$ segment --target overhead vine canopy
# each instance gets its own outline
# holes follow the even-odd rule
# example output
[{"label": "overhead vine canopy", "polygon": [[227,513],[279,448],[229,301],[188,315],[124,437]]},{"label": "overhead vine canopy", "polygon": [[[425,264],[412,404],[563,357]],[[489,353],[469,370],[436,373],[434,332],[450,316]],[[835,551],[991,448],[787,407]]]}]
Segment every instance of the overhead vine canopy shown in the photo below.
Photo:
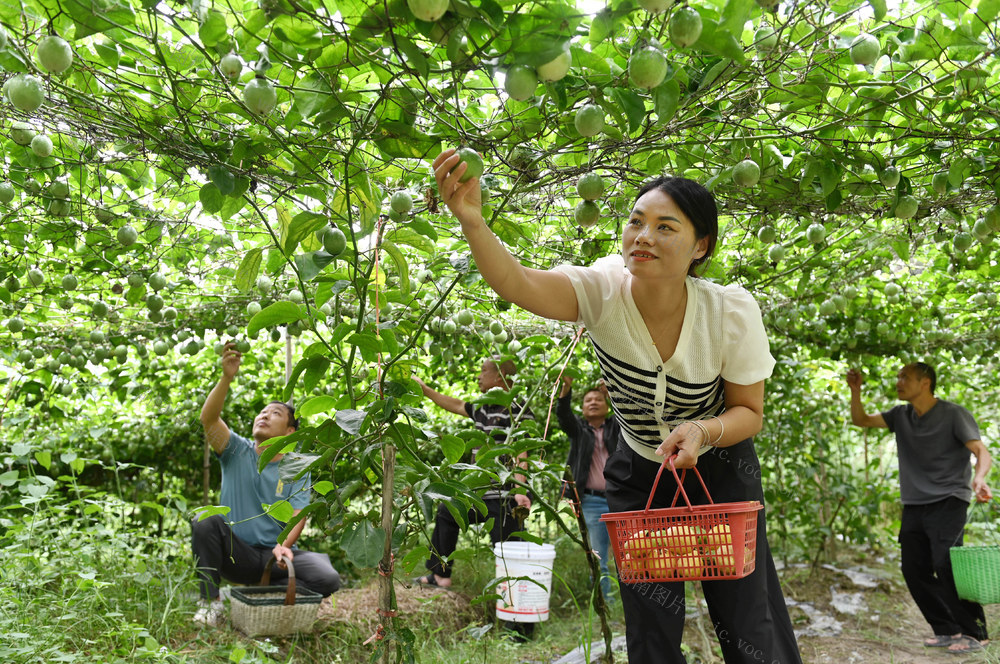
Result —
[{"label": "overhead vine canopy", "polygon": [[[352,390],[360,365],[429,362],[447,365],[456,353],[529,352],[517,339],[548,328],[499,309],[492,295],[475,279],[453,221],[438,203],[428,164],[444,147],[466,145],[482,154],[492,228],[531,265],[584,262],[618,249],[620,226],[637,184],[657,173],[681,174],[704,182],[716,193],[724,214],[724,237],[707,276],[756,290],[775,343],[823,354],[920,352],[943,347],[965,357],[980,357],[996,339],[996,205],[1000,176],[996,2],[745,2],[479,2],[284,0],[236,1],[28,0],[0,5],[0,65],[4,79],[0,173],[0,301],[7,330],[0,343],[9,378],[36,397],[59,377],[86,376],[103,363],[115,389],[123,389],[150,355],[196,354],[228,333],[255,332],[281,324],[319,344],[305,373],[313,387],[332,365],[347,380],[350,404],[367,397]],[[595,206],[581,202],[575,183],[588,172],[601,176]],[[323,244],[331,226],[345,235],[346,252],[335,246]],[[390,196],[404,189],[416,203],[390,208]],[[473,312],[471,324],[451,320],[462,309]]]},{"label": "overhead vine canopy", "polygon": [[[426,526],[442,498],[477,506],[479,488],[510,470],[459,462],[476,434],[444,418],[430,422],[412,374],[464,391],[484,356],[515,357],[520,369],[514,393],[485,399],[525,399],[539,415],[563,365],[575,376],[597,377],[586,352],[574,352],[574,327],[540,320],[499,301],[479,278],[457,224],[439,201],[429,164],[446,147],[462,146],[482,157],[486,218],[497,235],[528,265],[584,264],[617,251],[637,186],[656,174],[678,174],[703,182],[715,193],[722,213],[722,237],[705,277],[750,288],[760,303],[778,366],[768,385],[768,414],[760,440],[771,524],[787,551],[822,552],[827,538],[869,539],[892,472],[876,443],[842,444],[844,404],[826,390],[840,358],[878,369],[897,356],[987,364],[951,380],[995,408],[1000,174],[998,0],[757,0],[535,0],[2,0],[0,7],[0,427],[3,507],[28,510],[67,476],[110,485],[129,472],[134,501],[163,525],[168,502],[186,525],[190,497],[212,488],[196,415],[219,368],[211,348],[235,339],[246,356],[225,417],[237,431],[260,400],[292,398],[307,424],[285,440],[316,456],[310,522],[358,568],[415,570],[428,555]],[[492,453],[531,452],[535,512],[557,515],[545,490],[558,485],[563,468],[539,416]],[[385,573],[380,607],[390,616],[392,574]],[[817,495],[816,510],[801,510],[801,495]],[[369,494],[382,482],[383,513]]]}]

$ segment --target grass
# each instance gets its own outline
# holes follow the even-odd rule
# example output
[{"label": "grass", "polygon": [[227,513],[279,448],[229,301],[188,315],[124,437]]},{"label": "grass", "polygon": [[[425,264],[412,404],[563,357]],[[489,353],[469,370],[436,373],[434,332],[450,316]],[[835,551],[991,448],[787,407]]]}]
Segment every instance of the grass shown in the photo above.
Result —
[{"label": "grass", "polygon": [[[320,620],[313,632],[286,638],[248,638],[231,627],[203,628],[192,622],[198,592],[191,557],[187,515],[166,499],[137,506],[110,493],[77,485],[73,478],[62,477],[51,485],[35,477],[21,478],[8,495],[15,499],[0,506],[0,547],[4,563],[0,568],[0,661],[21,663],[220,662],[327,664],[373,661],[374,646],[366,643],[374,632],[375,600],[370,600],[341,621]],[[442,602],[427,590],[406,588],[420,569],[396,569],[397,594],[411,602],[395,623],[393,661],[441,664],[552,662],[575,648],[603,640],[600,620],[590,602],[591,583],[584,553],[543,515],[531,521],[533,533],[557,547],[548,621],[538,624],[532,639],[520,643],[494,619],[496,562],[486,535],[475,527],[461,537],[453,589],[468,601]],[[349,572],[343,597],[376,581],[374,572]],[[619,602],[610,607],[608,620],[615,637],[625,630]],[[689,662],[716,661],[689,654]],[[696,633],[688,642],[700,643]]]},{"label": "grass", "polygon": [[[156,526],[140,521],[141,513],[112,494],[88,490],[71,482],[5,506],[0,514],[0,549],[5,563],[0,567],[0,661],[33,663],[204,662],[268,662],[329,663],[369,661],[373,648],[364,643],[371,635],[362,615],[357,622],[322,622],[314,633],[279,639],[250,639],[229,627],[218,629],[200,628],[191,621],[197,596],[185,515],[170,508],[164,509],[164,536],[155,536]],[[600,639],[600,623],[589,604],[589,582],[584,554],[565,537],[555,539],[557,555],[551,600],[551,620],[539,625],[532,641],[519,644],[504,634],[492,615],[494,559],[486,537],[462,535],[466,558],[456,565],[455,590],[471,598],[456,628],[442,629],[441,606],[405,615],[398,622],[398,635],[411,643],[398,660],[437,663],[551,661],[585,642]],[[354,588],[374,581],[374,577],[349,579]],[[409,572],[397,569],[397,582],[408,582]],[[611,617],[622,630],[619,608]]]}]

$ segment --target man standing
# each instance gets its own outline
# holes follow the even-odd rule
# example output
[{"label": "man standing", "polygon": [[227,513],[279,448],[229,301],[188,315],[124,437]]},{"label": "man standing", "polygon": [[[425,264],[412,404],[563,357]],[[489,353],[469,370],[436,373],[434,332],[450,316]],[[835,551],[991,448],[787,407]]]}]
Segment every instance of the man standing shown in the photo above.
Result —
[{"label": "man standing", "polygon": [[[486,404],[478,406],[460,399],[442,394],[429,387],[420,378],[415,378],[425,395],[441,408],[453,413],[470,417],[476,428],[491,437],[496,444],[504,444],[513,418],[534,419],[532,412],[512,403],[510,408],[497,404]],[[494,522],[490,534],[492,544],[510,539],[512,533],[522,529],[521,520],[516,517],[515,510],[519,507],[526,511],[531,508],[531,500],[526,494],[506,485],[489,491],[483,497],[488,512],[484,515],[475,509],[468,510],[468,523],[483,523],[492,518]],[[438,509],[431,541],[431,556],[426,565],[429,574],[417,580],[422,584],[446,588],[451,586],[451,563],[448,559],[456,549],[460,526],[445,505],[441,504]],[[496,386],[508,392],[510,388],[510,378],[517,370],[512,360],[501,363],[487,359],[482,365],[478,381],[479,390],[484,394]],[[523,484],[525,480],[523,475],[515,473],[515,480]],[[518,456],[523,459],[527,456],[525,452]],[[523,460],[518,465],[525,468]]]},{"label": "man standing", "polygon": [[261,505],[287,500],[297,514],[308,505],[311,479],[309,474],[297,481],[285,485],[279,474],[280,453],[259,473],[258,466],[264,442],[272,438],[292,434],[299,426],[293,410],[286,402],[270,402],[255,418],[252,432],[254,443],[231,431],[220,417],[229,388],[240,368],[241,355],[232,344],[226,344],[222,358],[222,377],[206,398],[201,414],[201,421],[209,444],[219,459],[222,470],[221,504],[231,509],[227,516],[216,515],[192,522],[192,549],[200,577],[201,602],[194,620],[216,627],[223,619],[223,607],[219,597],[219,585],[223,577],[232,582],[244,584],[257,584],[271,556],[280,561],[271,578],[277,580],[287,578],[287,568],[282,559],[294,560],[297,583],[326,597],[340,588],[341,580],[327,555],[293,548],[307,521],[301,520],[281,543],[276,540],[286,525],[263,512]]},{"label": "man standing", "polygon": [[583,393],[582,417],[575,415],[572,410],[571,377],[563,376],[563,386],[557,403],[556,414],[560,426],[570,439],[570,448],[568,462],[575,486],[575,493],[569,496],[579,503],[587,528],[590,546],[599,554],[601,575],[600,586],[605,599],[609,598],[611,588],[608,566],[609,535],[605,524],[600,521],[601,515],[610,511],[605,493],[604,467],[610,454],[614,453],[620,434],[619,424],[614,417],[608,418],[609,410],[606,387],[602,384]]},{"label": "man standing", "polygon": [[[853,425],[869,428],[887,428],[895,434],[899,464],[900,490],[903,508],[899,537],[902,573],[912,597],[936,635],[923,643],[929,647],[947,647],[949,652],[960,653],[982,649],[987,633],[984,611],[979,604],[958,598],[951,567],[949,549],[962,543],[970,492],[980,503],[990,500],[992,493],[985,480],[992,463],[990,454],[983,442],[976,422],[969,411],[962,407],[934,396],[936,374],[933,368],[921,361],[903,366],[897,375],[896,388],[899,400],[910,402],[872,416],[864,411],[860,395],[862,376],[857,370],[850,370],[846,377],[851,393],[851,414]],[[974,476],[970,464],[970,452],[976,459]]]}]

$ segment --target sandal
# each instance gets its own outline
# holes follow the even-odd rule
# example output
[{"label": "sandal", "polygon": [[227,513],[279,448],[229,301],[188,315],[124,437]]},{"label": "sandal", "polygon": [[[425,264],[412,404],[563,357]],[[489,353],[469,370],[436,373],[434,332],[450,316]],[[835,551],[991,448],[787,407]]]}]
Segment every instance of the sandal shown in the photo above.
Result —
[{"label": "sandal", "polygon": [[983,649],[983,644],[975,638],[965,635],[954,639],[947,652],[954,654],[963,654],[971,652],[979,651]]},{"label": "sandal", "polygon": [[948,647],[959,638],[951,635],[936,635],[932,638],[926,639],[923,644],[926,647]]}]

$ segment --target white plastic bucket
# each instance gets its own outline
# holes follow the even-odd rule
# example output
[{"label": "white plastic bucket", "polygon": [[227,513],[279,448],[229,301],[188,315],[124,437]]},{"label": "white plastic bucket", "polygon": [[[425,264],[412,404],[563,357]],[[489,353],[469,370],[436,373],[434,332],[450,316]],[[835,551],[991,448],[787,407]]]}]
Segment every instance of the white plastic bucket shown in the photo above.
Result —
[{"label": "white plastic bucket", "polygon": [[552,580],[552,569],[556,551],[553,545],[526,542],[500,542],[493,547],[496,558],[496,577],[500,579],[497,592],[500,596],[496,605],[497,619],[525,623],[535,623],[548,620],[549,614],[549,604]]}]

